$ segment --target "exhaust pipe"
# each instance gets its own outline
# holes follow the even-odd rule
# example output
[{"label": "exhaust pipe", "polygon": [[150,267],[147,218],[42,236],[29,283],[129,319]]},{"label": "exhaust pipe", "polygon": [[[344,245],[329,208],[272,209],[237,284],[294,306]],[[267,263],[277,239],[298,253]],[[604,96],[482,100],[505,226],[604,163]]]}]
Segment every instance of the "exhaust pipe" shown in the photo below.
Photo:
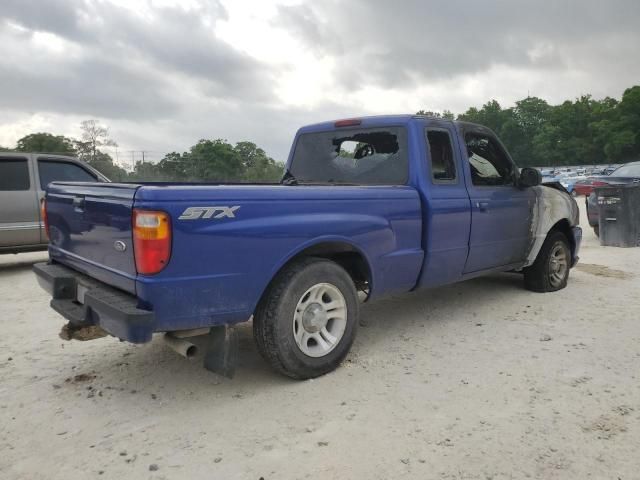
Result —
[{"label": "exhaust pipe", "polygon": [[196,345],[181,338],[176,338],[170,333],[166,333],[163,337],[166,344],[173,350],[177,353],[186,358],[190,359],[194,357],[197,353],[198,349]]}]

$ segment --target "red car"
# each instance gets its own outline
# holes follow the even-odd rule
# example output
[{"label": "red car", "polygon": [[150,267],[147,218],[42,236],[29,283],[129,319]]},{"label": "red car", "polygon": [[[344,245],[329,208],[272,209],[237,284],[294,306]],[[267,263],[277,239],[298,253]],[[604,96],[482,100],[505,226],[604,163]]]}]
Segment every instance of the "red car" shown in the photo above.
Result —
[{"label": "red car", "polygon": [[577,181],[574,185],[574,190],[577,195],[582,195],[589,196],[593,191],[595,187],[607,185],[607,183],[598,178],[589,178]]}]

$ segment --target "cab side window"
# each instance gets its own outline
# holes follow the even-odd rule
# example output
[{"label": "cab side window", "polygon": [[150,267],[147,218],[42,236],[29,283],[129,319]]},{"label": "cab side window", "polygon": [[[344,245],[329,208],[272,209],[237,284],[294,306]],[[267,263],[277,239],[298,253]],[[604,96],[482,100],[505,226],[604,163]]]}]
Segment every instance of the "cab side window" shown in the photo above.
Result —
[{"label": "cab side window", "polygon": [[457,177],[452,145],[450,134],[446,130],[438,129],[427,129],[426,134],[427,144],[429,148],[431,167],[432,183],[455,183]]},{"label": "cab side window", "polygon": [[29,171],[26,159],[2,158],[4,159],[0,159],[0,191],[24,191],[30,189]]},{"label": "cab side window", "polygon": [[506,154],[498,142],[492,137],[486,134],[473,132],[469,132],[465,135],[465,139],[468,155],[468,159],[471,172],[472,184],[478,186],[505,186],[514,185],[514,172],[515,167]]},{"label": "cab side window", "polygon": [[67,181],[90,182],[96,182],[97,178],[83,168],[75,164],[70,162],[47,160],[38,160],[38,168],[40,179],[41,190],[45,190],[48,184],[54,181]]}]

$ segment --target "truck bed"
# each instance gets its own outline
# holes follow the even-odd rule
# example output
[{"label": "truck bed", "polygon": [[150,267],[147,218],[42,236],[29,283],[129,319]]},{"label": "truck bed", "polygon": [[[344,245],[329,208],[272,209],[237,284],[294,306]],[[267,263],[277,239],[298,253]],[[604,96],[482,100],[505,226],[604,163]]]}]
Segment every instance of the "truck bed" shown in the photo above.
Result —
[{"label": "truck bed", "polygon": [[[154,331],[167,331],[242,322],[251,316],[261,295],[275,273],[295,254],[317,243],[354,245],[378,267],[373,271],[369,295],[406,291],[414,287],[424,258],[421,243],[421,206],[417,191],[411,187],[369,186],[365,187],[260,185],[146,184],[88,184],[55,183],[50,186],[47,201],[50,229],[53,233],[50,248],[51,260],[135,296],[138,307],[154,312]],[[155,275],[142,275],[135,270],[131,225],[133,209],[168,212],[172,225],[171,258],[165,269]],[[234,216],[221,215],[223,210],[209,216],[203,213],[194,216],[190,213],[212,209],[233,209]],[[125,251],[117,251],[114,247],[117,241],[126,244]]]}]

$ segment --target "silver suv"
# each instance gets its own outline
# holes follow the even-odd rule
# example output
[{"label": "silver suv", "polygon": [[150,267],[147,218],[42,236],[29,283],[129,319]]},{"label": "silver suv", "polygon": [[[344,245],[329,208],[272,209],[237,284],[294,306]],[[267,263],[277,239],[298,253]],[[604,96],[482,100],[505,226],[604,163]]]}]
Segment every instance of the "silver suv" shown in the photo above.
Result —
[{"label": "silver suv", "polygon": [[40,203],[44,195],[47,184],[53,181],[109,182],[107,178],[89,165],[75,158],[66,156],[32,153],[12,153],[0,152],[0,253],[14,253],[47,249],[48,242],[40,214]]}]

